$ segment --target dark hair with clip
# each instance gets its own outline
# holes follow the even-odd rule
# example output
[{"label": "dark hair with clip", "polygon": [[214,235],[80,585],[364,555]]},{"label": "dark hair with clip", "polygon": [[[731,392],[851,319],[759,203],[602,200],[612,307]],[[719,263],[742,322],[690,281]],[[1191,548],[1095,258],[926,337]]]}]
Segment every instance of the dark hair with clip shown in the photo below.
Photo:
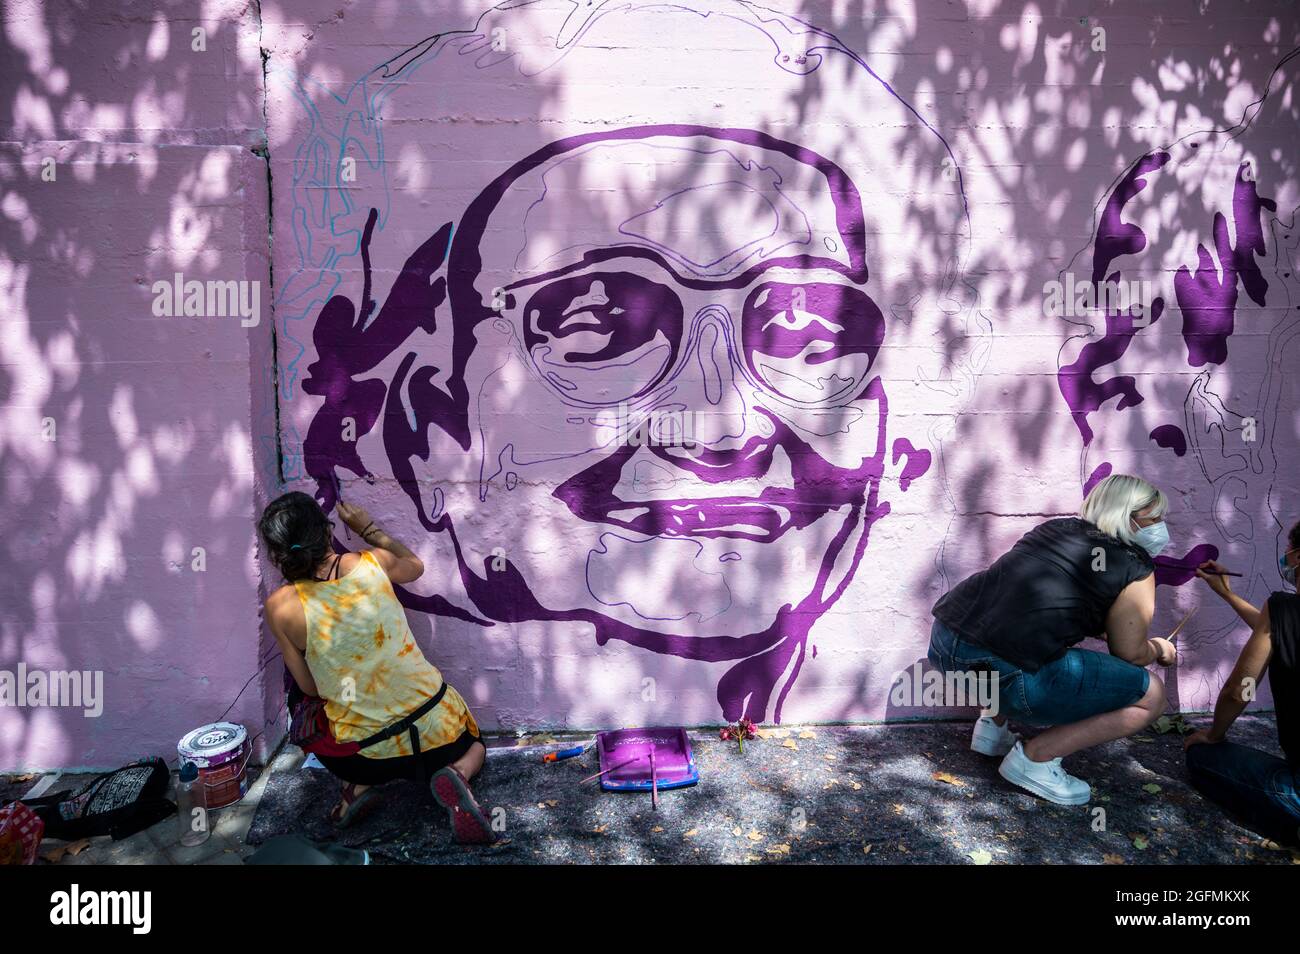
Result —
[{"label": "dark hair with clip", "polygon": [[1288,550],[1300,549],[1300,521],[1297,521],[1292,527],[1289,532],[1288,539]]},{"label": "dark hair with clip", "polygon": [[324,559],[330,547],[333,525],[314,498],[302,492],[294,491],[283,495],[270,503],[265,509],[258,523],[258,531],[267,549],[269,557],[289,582],[314,578],[316,569]]}]

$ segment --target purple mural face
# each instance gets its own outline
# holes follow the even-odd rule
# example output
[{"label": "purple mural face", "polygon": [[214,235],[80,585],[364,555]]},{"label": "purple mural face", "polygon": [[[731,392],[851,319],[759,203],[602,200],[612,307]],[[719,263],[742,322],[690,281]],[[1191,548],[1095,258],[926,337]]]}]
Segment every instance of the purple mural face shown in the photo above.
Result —
[{"label": "purple mural face", "polygon": [[[483,645],[503,666],[468,663],[493,703],[522,691],[591,722],[628,711],[618,687],[666,678],[677,719],[780,719],[791,689],[819,652],[845,706],[856,707],[869,689],[840,665],[910,627],[889,609],[934,562],[909,536],[952,494],[930,473],[985,362],[991,328],[963,271],[970,251],[970,215],[955,154],[937,131],[861,58],[832,35],[796,18],[746,3],[665,5],[634,2],[501,4],[467,29],[433,32],[365,75],[346,96],[308,112],[295,160],[293,228],[301,261],[279,302],[282,365],[290,392],[303,357],[312,416],[296,459],[297,413],[286,430],[286,471],[314,478],[323,504],[333,505],[338,479],[371,481],[356,496],[393,525],[424,527],[420,550],[432,572],[400,595],[407,608],[483,626]],[[695,49],[728,50],[725,70],[747,83],[698,95],[718,78],[713,57],[688,55],[669,72],[644,36],[664,34]],[[857,578],[871,536],[894,535],[890,587]],[[366,157],[361,190],[343,184],[334,156]],[[526,681],[566,658],[563,692]],[[501,121],[482,126],[455,118],[482,101]],[[811,74],[830,83],[835,93],[807,103]],[[470,657],[475,629],[448,626]],[[828,709],[824,690],[799,701]]]},{"label": "purple mural face", "polygon": [[[1157,582],[1177,587],[1192,582],[1197,564],[1215,558],[1246,576],[1239,589],[1255,592],[1256,601],[1279,584],[1275,568],[1278,540],[1288,519],[1275,487],[1278,468],[1274,439],[1285,364],[1282,353],[1300,325],[1293,307],[1295,281],[1289,261],[1298,239],[1268,193],[1267,178],[1278,173],[1271,160],[1252,154],[1253,123],[1262,122],[1267,137],[1271,110],[1290,99],[1293,84],[1282,62],[1271,77],[1268,90],[1240,126],[1221,132],[1195,132],[1137,159],[1103,200],[1091,249],[1090,279],[1094,284],[1145,282],[1153,288],[1147,315],[1106,308],[1090,331],[1068,342],[1057,378],[1084,444],[1084,491],[1113,471],[1139,472],[1163,486],[1174,504],[1168,519],[1175,543],[1157,562]],[[1233,622],[1226,619],[1189,634],[1193,640],[1222,638]]]},{"label": "purple mural face", "polygon": [[[351,328],[352,304],[332,298],[316,326],[317,360],[303,388],[319,388],[331,363],[376,365],[402,345],[412,326],[450,329],[450,349],[408,352],[389,384],[357,393],[352,412],[368,430],[386,393],[382,433],[388,464],[430,532],[450,534],[474,613],[495,621],[572,620],[593,624],[600,642],[615,638],[649,650],[702,660],[734,662],[717,689],[725,717],[780,715],[772,689],[803,662],[809,628],[836,600],[860,563],[871,525],[889,510],[880,490],[886,467],[897,470],[899,490],[928,469],[930,454],[888,430],[888,399],[878,366],[889,328],[872,296],[861,199],[853,181],[835,163],[797,145],[751,130],[658,125],[559,140],[516,163],[472,200],[449,241],[446,226],[412,256],[379,315],[363,333]],[[305,445],[308,466],[330,497],[328,474],[336,465],[367,473],[349,449],[330,443],[334,420],[354,399],[340,394],[322,408]],[[614,161],[647,169],[647,182],[629,193],[583,188],[594,172]],[[448,490],[446,457],[430,454],[430,428],[452,438],[465,455]],[[435,610],[448,608],[411,597],[407,604]]]}]

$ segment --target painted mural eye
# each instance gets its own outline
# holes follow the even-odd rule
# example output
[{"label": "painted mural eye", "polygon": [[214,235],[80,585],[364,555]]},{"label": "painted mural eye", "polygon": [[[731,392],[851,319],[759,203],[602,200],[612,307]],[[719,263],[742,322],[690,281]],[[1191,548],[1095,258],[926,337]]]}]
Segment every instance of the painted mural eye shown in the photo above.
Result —
[{"label": "painted mural eye", "polygon": [[767,282],[755,287],[746,299],[741,322],[744,353],[749,371],[766,387],[789,400],[803,404],[827,405],[847,402],[859,394],[884,337],[885,327],[882,313],[867,295],[852,286],[829,283],[788,284]]},{"label": "painted mural eye", "polygon": [[657,385],[676,361],[683,328],[683,305],[672,288],[631,272],[590,273],[558,280],[533,293],[524,308],[524,341],[536,369],[555,388],[567,397],[586,403],[613,404],[639,396]]}]

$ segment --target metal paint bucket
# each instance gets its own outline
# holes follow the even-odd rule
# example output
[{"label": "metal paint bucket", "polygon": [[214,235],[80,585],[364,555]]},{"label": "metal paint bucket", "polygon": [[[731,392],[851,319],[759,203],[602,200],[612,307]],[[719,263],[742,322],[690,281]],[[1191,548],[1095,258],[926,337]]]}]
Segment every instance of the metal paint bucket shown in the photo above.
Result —
[{"label": "metal paint bucket", "polygon": [[198,769],[199,781],[203,783],[207,809],[214,810],[236,803],[246,794],[248,786],[247,767],[251,752],[251,745],[246,729],[241,725],[225,722],[219,722],[197,728],[182,738],[177,747],[180,760],[194,763]]}]

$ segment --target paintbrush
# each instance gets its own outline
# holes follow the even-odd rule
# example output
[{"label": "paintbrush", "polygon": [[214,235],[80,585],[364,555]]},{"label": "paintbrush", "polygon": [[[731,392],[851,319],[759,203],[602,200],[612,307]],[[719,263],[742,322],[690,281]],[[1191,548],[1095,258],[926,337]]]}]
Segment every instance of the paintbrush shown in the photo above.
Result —
[{"label": "paintbrush", "polygon": [[1194,609],[1187,613],[1170,634],[1165,638],[1172,642],[1183,627],[1190,619],[1196,610]]},{"label": "paintbrush", "polygon": [[581,780],[579,784],[599,778],[604,775],[631,764],[640,760],[640,757],[635,757],[589,776]]},{"label": "paintbrush", "polygon": [[657,810],[658,805],[657,774],[655,760],[655,753],[653,747],[649,754],[652,788],[652,809]]},{"label": "paintbrush", "polygon": [[[1161,565],[1174,568],[1195,570],[1202,569],[1199,565],[1193,565],[1171,561],[1166,561],[1158,565]],[[1213,573],[1213,571],[1204,571],[1212,575],[1219,575],[1231,577],[1243,577],[1242,573],[1225,570],[1218,573]]]},{"label": "paintbrush", "polygon": [[[331,469],[330,476],[333,489],[335,493],[335,500],[334,505],[336,510],[338,505],[342,501],[340,481],[336,471]],[[345,533],[347,541],[351,542],[350,528],[344,520]]]}]

